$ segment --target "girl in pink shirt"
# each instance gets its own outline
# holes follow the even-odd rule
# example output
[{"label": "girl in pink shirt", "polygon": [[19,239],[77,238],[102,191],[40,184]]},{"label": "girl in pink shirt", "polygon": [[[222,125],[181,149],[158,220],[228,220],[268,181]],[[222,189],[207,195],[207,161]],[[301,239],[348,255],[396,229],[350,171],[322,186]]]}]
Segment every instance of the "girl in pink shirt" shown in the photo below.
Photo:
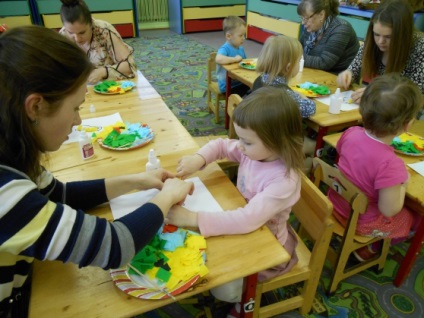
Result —
[{"label": "girl in pink shirt", "polygon": [[[211,236],[248,233],[266,225],[285,248],[293,255],[290,262],[260,273],[259,280],[263,280],[280,275],[289,270],[297,261],[294,251],[297,242],[287,223],[292,206],[297,202],[300,196],[300,179],[299,174],[303,166],[303,154],[302,147],[303,135],[299,108],[294,100],[283,90],[272,87],[264,87],[255,91],[242,101],[235,110],[233,116],[235,130],[239,136],[239,140],[219,139],[211,141],[194,155],[181,158],[176,175],[184,178],[216,160],[226,158],[239,164],[237,187],[246,200],[247,204],[235,210],[214,213],[192,212],[180,206],[170,211],[167,218],[169,223],[181,226],[198,227],[202,235],[206,237]],[[242,280],[219,287],[211,292],[219,299],[232,302],[240,301],[242,290]]]},{"label": "girl in pink shirt", "polygon": [[[422,108],[423,102],[421,93],[417,86],[407,78],[402,78],[397,75],[390,74],[375,78],[365,91],[360,104],[360,111],[363,121],[363,127],[352,127],[344,132],[337,144],[337,148],[340,158],[338,164],[339,170],[368,197],[368,204],[367,211],[359,216],[357,231],[360,235],[376,237],[382,236],[394,239],[392,243],[398,242],[408,237],[415,215],[404,206],[405,191],[409,177],[408,172],[402,159],[397,156],[390,145],[394,137],[408,130],[412,124],[418,112]],[[346,224],[350,212],[349,204],[339,195],[331,189],[328,195],[334,206],[335,216],[342,224]],[[378,250],[377,246],[368,246],[358,250],[354,254],[361,261],[373,257]]]}]

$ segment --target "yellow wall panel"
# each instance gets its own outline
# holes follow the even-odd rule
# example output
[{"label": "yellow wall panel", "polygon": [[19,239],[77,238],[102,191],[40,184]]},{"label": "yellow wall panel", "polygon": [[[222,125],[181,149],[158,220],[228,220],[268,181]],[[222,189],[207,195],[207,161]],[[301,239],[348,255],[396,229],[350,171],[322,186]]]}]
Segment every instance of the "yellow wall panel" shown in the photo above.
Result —
[{"label": "yellow wall panel", "polygon": [[247,15],[247,24],[266,30],[271,31],[275,33],[282,34],[296,38],[300,37],[299,36],[300,28],[300,23],[285,20],[281,20],[269,17],[263,16],[259,14],[249,11]]},{"label": "yellow wall panel", "polygon": [[195,7],[183,8],[183,20],[198,19],[219,18],[226,17],[230,15],[241,16],[245,16],[245,5],[236,5],[232,6],[212,7]]},{"label": "yellow wall panel", "polygon": [[16,16],[0,17],[0,24],[7,24],[10,28],[15,27],[26,25],[31,25],[32,23],[30,16],[29,15],[27,16]]}]

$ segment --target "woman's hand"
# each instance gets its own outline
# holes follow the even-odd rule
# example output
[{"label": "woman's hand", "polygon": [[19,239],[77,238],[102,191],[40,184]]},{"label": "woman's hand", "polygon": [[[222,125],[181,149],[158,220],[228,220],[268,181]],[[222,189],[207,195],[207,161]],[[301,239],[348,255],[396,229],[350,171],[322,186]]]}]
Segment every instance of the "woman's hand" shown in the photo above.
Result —
[{"label": "woman's hand", "polygon": [[353,92],[351,96],[352,102],[356,104],[360,104],[361,98],[366,88],[364,87],[362,87]]},{"label": "woman's hand", "polygon": [[166,217],[171,207],[178,204],[179,205],[183,204],[185,199],[188,194],[192,194],[194,190],[194,184],[191,182],[186,182],[176,178],[171,179],[167,179],[164,183],[161,191],[150,200],[150,202],[156,204],[161,210],[165,218]]},{"label": "woman's hand", "polygon": [[96,84],[101,81],[105,80],[106,75],[107,77],[107,72],[104,66],[100,68],[94,69],[89,76],[88,81],[88,83],[93,85]]},{"label": "woman's hand", "polygon": [[174,225],[180,227],[196,227],[197,229],[198,225],[197,217],[198,213],[192,212],[183,207],[179,205],[176,205],[171,208],[166,218],[165,223]]},{"label": "woman's hand", "polygon": [[139,174],[139,185],[136,189],[142,190],[146,190],[154,188],[157,189],[161,190],[163,187],[165,181],[170,178],[175,178],[175,174],[172,173],[166,170],[159,168],[161,169],[157,169],[150,171],[144,172]]},{"label": "woman's hand", "polygon": [[350,70],[346,70],[342,72],[337,76],[337,86],[342,88],[346,89],[350,86],[352,79],[352,73]]},{"label": "woman's hand", "polygon": [[184,179],[184,178],[200,169],[204,166],[206,162],[204,158],[201,156],[197,154],[190,156],[185,156],[180,159],[178,163],[177,172],[176,176]]}]

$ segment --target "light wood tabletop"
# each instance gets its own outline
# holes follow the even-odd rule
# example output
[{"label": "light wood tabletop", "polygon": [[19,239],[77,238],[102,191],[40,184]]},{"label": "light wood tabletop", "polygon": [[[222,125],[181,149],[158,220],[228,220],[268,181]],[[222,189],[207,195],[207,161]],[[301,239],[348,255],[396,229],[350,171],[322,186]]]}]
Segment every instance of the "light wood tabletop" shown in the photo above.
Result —
[{"label": "light wood tabletop", "polygon": [[[328,111],[329,106],[316,100],[316,113],[304,121],[309,127],[318,133],[315,153],[320,156],[323,146],[322,137],[331,132],[338,131],[344,128],[359,124],[362,120],[358,109],[347,111],[343,111],[339,114],[330,114]],[[330,89],[333,94],[337,89],[336,80],[337,76],[321,70],[305,68],[293,78],[289,82],[289,86],[294,86],[305,82],[309,82],[324,85]],[[241,68],[237,62],[233,64],[225,65],[222,66],[227,70],[227,101],[231,91],[231,79],[237,80],[252,88],[255,79],[261,74],[253,70]],[[230,127],[226,119],[226,128]],[[226,111],[226,117],[228,116]]]},{"label": "light wood tabletop", "polygon": [[[424,241],[424,217],[423,217],[418,227],[399,269],[396,277],[393,283],[397,286],[401,285],[408,275],[423,245]],[[408,166],[406,167],[411,176],[406,190],[405,205],[411,210],[424,216],[424,181],[424,177]],[[424,136],[424,121],[416,120],[409,131],[420,136]],[[412,156],[396,153],[406,164],[409,164],[417,162],[424,161],[424,156]],[[324,137],[324,141],[335,148],[338,141],[343,133],[337,133],[335,134],[331,134]]]},{"label": "light wood tabletop", "polygon": [[[181,156],[195,153],[198,149],[198,145],[168,108],[161,98],[156,97],[143,99],[141,95],[145,90],[139,88],[122,95],[101,95],[93,92],[90,86],[81,115],[83,119],[113,114],[118,111],[124,120],[147,123],[155,131],[155,138],[153,142],[141,148],[125,151],[105,150],[95,143],[95,156],[87,160],[82,160],[77,142],[64,145],[58,151],[50,154],[47,168],[62,182],[100,178],[144,171],[149,148],[154,148],[163,168],[175,172],[178,160]],[[161,300],[141,300],[128,295],[115,286],[108,271],[93,267],[81,268],[73,264],[65,264],[55,261],[35,261],[29,317],[130,317],[160,307],[175,301],[171,299]],[[177,296],[178,300],[186,298],[239,278],[249,276],[254,277],[257,272],[288,261],[290,256],[265,225],[259,229],[249,234],[223,236],[207,238],[207,265],[209,273],[187,291]],[[238,208],[247,204],[239,192],[215,162],[197,174],[220,205],[225,210]],[[112,221],[112,216],[109,204],[105,204],[87,212]],[[89,110],[91,104],[95,104],[96,112],[91,114]]]}]

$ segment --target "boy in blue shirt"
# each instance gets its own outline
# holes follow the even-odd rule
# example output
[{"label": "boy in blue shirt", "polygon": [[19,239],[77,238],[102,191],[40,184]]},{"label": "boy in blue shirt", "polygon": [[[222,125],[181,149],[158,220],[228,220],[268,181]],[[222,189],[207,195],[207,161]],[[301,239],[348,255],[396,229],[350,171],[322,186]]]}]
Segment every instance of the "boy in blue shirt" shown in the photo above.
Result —
[{"label": "boy in blue shirt", "polygon": [[[246,22],[238,16],[229,16],[223,20],[223,29],[226,39],[226,43],[219,48],[216,55],[217,71],[217,76],[219,88],[222,93],[226,93],[226,70],[221,65],[237,63],[246,58],[246,54],[242,45],[245,40],[246,28]],[[232,80],[231,94],[238,94],[243,97],[250,88],[238,81]]]}]

